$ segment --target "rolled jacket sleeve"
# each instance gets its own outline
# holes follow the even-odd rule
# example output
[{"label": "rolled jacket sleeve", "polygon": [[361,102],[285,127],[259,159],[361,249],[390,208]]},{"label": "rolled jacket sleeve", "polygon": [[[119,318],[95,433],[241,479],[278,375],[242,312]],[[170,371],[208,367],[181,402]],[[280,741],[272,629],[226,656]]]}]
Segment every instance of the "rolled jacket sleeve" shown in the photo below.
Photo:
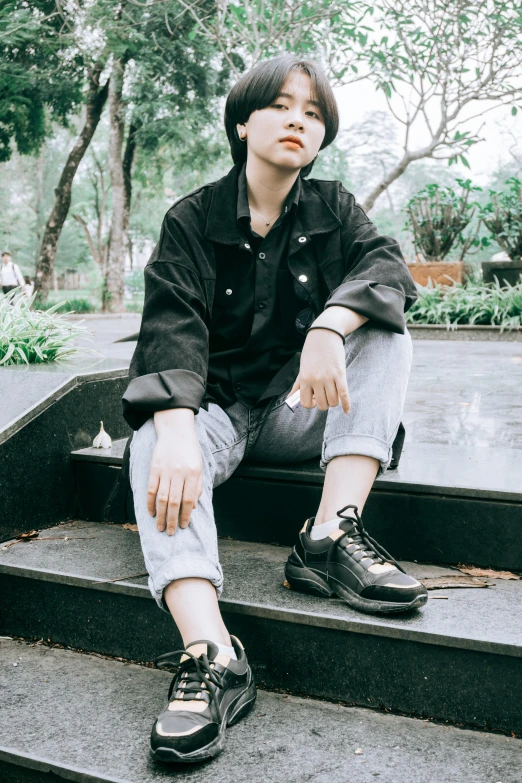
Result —
[{"label": "rolled jacket sleeve", "polygon": [[353,196],[344,191],[351,199],[344,206],[341,216],[343,221],[342,232],[342,242],[345,276],[341,284],[333,291],[325,304],[325,308],[331,306],[344,306],[365,316],[370,320],[396,333],[405,334],[405,320],[404,315],[418,297],[416,287],[403,256],[398,242],[391,236],[380,234],[361,207],[355,203]]},{"label": "rolled jacket sleeve", "polygon": [[[144,271],[145,281],[145,296],[142,323],[135,352],[129,370],[130,381],[122,399],[124,418],[135,431],[157,411],[179,408],[188,408],[198,413],[205,391],[208,366],[208,329],[205,322],[206,302],[204,286],[192,257],[189,241],[190,225],[180,225],[181,220],[170,212],[165,216],[159,241]],[[197,251],[197,236],[193,245]]]}]

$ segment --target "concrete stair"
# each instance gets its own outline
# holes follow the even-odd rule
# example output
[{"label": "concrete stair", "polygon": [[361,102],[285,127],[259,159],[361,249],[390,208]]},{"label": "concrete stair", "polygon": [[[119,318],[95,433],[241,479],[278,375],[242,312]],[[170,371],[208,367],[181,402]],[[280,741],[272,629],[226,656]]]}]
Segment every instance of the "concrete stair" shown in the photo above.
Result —
[{"label": "concrete stair", "polygon": [[2,737],[0,747],[0,779],[6,783],[49,783],[60,780],[88,783],[157,783],[172,779],[197,783],[301,783],[308,780],[317,783],[375,783],[399,783],[406,780],[410,783],[520,783],[520,740],[490,733],[471,731],[414,719],[259,690],[256,705],[249,717],[228,730],[225,751],[212,762],[184,769],[155,762],[150,758],[148,745],[151,725],[165,702],[171,675],[156,669],[25,641],[4,639],[0,641],[0,685],[2,689]]},{"label": "concrete stair", "polygon": [[[396,557],[408,560],[454,565],[462,563],[498,569],[522,570],[522,485],[512,463],[518,453],[514,450],[443,445],[406,442],[398,470],[389,471],[375,481],[364,511],[365,526],[373,537]],[[219,534],[241,540],[292,545],[305,519],[314,513],[319,504],[324,475],[316,459],[296,464],[268,465],[243,462],[228,481],[214,490],[214,509]],[[110,450],[88,448],[72,451],[72,456],[78,499],[77,513],[80,518],[103,521],[106,503],[117,479],[126,439],[114,441]],[[133,521],[132,502],[128,502],[129,520]]]},{"label": "concrete stair", "polygon": [[[493,730],[522,734],[520,695],[522,688],[522,627],[520,623],[522,581],[490,580],[490,587],[432,591],[426,608],[410,615],[384,617],[361,614],[337,599],[321,599],[286,589],[283,585],[283,565],[290,550],[286,547],[221,539],[220,552],[226,580],[221,606],[228,628],[246,644],[259,686],[306,695]],[[47,540],[16,544],[0,551],[1,634],[43,640],[143,663],[180,645],[170,615],[159,610],[148,589],[138,534],[115,525],[79,521],[61,525],[41,533]],[[446,568],[405,562],[408,571],[420,578],[456,573]]]}]

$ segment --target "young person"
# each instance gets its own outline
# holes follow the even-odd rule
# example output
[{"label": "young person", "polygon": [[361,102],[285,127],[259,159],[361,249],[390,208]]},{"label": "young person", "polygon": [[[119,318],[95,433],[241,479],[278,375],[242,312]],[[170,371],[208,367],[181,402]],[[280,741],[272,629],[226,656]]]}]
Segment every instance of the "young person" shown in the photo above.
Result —
[{"label": "young person", "polygon": [[19,286],[24,286],[25,282],[19,267],[18,264],[14,263],[11,254],[7,251],[2,252],[2,263],[0,267],[0,283],[4,294],[8,293]]},{"label": "young person", "polygon": [[[284,571],[291,587],[325,596],[338,595],[356,609],[367,612],[394,612],[414,609],[427,603],[426,588],[407,574],[366,534],[360,516],[374,480],[390,466],[400,427],[413,350],[403,317],[418,295],[396,240],[380,234],[341,182],[306,179],[319,152],[333,141],[338,129],[337,105],[327,79],[316,64],[285,55],[262,63],[240,79],[227,97],[225,125],[235,166],[224,178],[201,187],[175,203],[164,218],[159,241],[146,267],[143,320],[123,402],[125,418],[134,431],[130,447],[130,477],[139,532],[152,593],[160,608],[171,613],[186,648],[157,659],[164,666],[182,653],[180,667],[171,684],[168,704],[153,725],[151,741],[154,756],[165,761],[196,761],[216,755],[223,747],[225,728],[248,712],[257,694],[242,643],[227,632],[217,603],[223,584],[212,505],[212,489],[227,479],[245,457],[262,462],[293,462],[319,456],[325,479],[319,510],[306,521]],[[301,405],[293,412],[285,400],[298,391]]]}]

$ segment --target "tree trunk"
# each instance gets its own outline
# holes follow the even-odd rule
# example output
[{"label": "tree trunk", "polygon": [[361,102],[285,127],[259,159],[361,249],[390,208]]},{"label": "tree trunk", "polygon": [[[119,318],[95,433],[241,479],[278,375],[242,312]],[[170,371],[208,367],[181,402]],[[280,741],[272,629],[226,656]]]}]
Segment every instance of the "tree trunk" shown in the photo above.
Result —
[{"label": "tree trunk", "polygon": [[124,281],[127,227],[125,217],[125,181],[122,155],[123,151],[124,123],[123,82],[125,63],[120,59],[116,59],[113,64],[110,78],[109,99],[110,123],[109,146],[109,169],[112,187],[112,211],[110,231],[110,241],[108,255],[106,276],[102,296],[102,311],[107,312],[122,312],[124,308]]},{"label": "tree trunk", "polygon": [[45,302],[49,294],[59,238],[70,207],[73,180],[79,165],[87,150],[99,122],[108,94],[109,87],[108,83],[100,87],[99,81],[103,66],[99,62],[89,76],[89,84],[84,125],[63,169],[58,185],[55,191],[55,204],[45,227],[39,256],[36,268],[35,288],[38,293],[38,298]]}]

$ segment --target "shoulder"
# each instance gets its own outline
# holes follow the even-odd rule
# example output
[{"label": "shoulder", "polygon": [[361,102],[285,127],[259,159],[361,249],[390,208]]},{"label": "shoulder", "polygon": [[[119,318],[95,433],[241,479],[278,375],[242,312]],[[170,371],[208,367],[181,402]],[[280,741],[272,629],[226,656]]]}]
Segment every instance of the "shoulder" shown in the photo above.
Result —
[{"label": "shoulder", "polygon": [[308,178],[302,181],[311,187],[323,197],[334,211],[341,219],[348,218],[356,218],[359,223],[371,221],[363,208],[357,201],[355,195],[348,190],[340,180],[327,180]]},{"label": "shoulder", "polygon": [[201,218],[207,213],[215,186],[217,182],[212,182],[201,186],[176,200],[166,213],[165,218],[170,219],[176,222],[181,221],[189,220],[193,221],[197,217]]}]

